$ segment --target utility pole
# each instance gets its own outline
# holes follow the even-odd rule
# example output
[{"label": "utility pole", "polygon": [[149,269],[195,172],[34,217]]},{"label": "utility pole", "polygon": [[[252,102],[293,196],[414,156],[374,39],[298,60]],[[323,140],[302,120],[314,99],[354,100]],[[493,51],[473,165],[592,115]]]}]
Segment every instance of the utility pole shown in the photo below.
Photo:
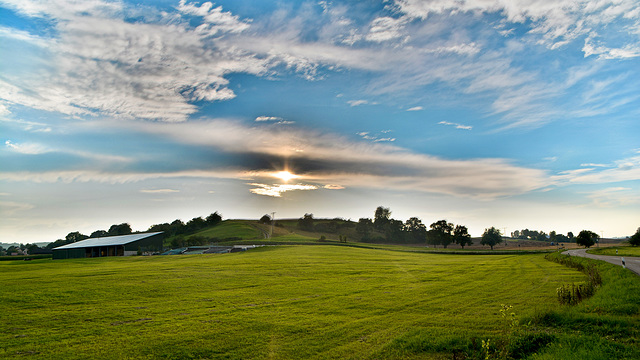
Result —
[{"label": "utility pole", "polygon": [[275,212],[272,212],[271,215],[271,226],[269,235],[269,239],[271,239],[273,232],[273,230],[275,222]]}]

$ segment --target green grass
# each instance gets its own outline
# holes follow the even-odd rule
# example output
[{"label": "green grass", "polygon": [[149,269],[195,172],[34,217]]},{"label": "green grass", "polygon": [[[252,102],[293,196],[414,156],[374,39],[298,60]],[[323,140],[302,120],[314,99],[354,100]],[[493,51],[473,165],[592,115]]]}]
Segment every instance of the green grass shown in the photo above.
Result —
[{"label": "green grass", "polygon": [[[0,308],[0,358],[85,359],[89,358],[112,359],[135,358],[164,359],[269,359],[314,358],[318,359],[451,358],[451,352],[462,351],[477,355],[479,339],[500,336],[505,329],[498,313],[501,304],[511,304],[519,315],[537,319],[555,333],[561,344],[587,342],[592,335],[577,334],[562,323],[554,323],[541,314],[565,314],[582,317],[582,311],[557,306],[555,290],[560,284],[584,281],[584,274],[544,259],[543,255],[487,255],[465,256],[415,253],[332,246],[285,246],[262,248],[237,254],[111,258],[60,260],[9,261],[0,263]],[[614,307],[630,326],[637,327],[637,295],[628,294],[629,306],[625,308],[621,299]],[[631,280],[624,277],[601,297],[616,294]],[[637,349],[637,344],[627,338],[631,345],[600,339],[606,345]],[[591,316],[596,319],[603,314],[596,311]]]},{"label": "green grass", "polygon": [[[631,256],[640,257],[640,247],[624,246],[618,246],[614,247],[610,247],[594,248],[588,250],[587,252],[592,254],[599,255],[606,255]],[[618,250],[618,254],[616,254],[616,250]]]},{"label": "green grass", "polygon": [[202,236],[206,238],[213,238],[224,239],[228,238],[255,239],[263,239],[263,233],[257,228],[251,225],[249,221],[237,220],[227,220],[213,227],[197,232],[192,235],[198,236]]}]

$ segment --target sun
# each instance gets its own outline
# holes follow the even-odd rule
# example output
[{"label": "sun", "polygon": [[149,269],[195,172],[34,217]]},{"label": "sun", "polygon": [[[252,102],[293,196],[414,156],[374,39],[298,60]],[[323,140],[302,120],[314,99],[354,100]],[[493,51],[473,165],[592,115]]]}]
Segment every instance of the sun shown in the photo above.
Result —
[{"label": "sun", "polygon": [[288,171],[281,171],[271,174],[275,177],[287,182],[292,179],[299,178],[299,176],[292,173]]}]

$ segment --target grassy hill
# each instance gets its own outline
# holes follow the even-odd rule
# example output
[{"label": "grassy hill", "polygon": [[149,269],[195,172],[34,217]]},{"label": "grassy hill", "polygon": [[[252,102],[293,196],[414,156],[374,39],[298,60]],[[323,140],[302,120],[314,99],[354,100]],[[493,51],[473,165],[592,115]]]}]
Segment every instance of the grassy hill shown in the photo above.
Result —
[{"label": "grassy hill", "polygon": [[[483,255],[473,256],[439,255],[332,246],[283,246],[262,248],[238,254],[50,260],[0,262],[0,307],[0,358],[85,359],[142,359],[401,359],[499,358],[504,348],[533,359],[574,359],[639,358],[639,333],[640,279],[612,266],[601,264],[604,284],[595,296],[576,306],[559,306],[555,295],[559,285],[584,282],[585,274],[544,259],[543,255]],[[514,318],[530,326],[513,325],[511,314],[501,315],[501,304],[513,305]],[[482,342],[489,340],[490,347],[483,349]]]}]

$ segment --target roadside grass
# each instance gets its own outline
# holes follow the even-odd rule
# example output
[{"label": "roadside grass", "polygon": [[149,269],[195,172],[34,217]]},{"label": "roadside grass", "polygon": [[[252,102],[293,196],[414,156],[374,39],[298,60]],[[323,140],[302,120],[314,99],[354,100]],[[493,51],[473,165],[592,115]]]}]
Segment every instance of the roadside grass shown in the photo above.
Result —
[{"label": "roadside grass", "polygon": [[[629,256],[640,257],[640,247],[626,246],[616,246],[614,247],[606,247],[594,248],[587,250],[588,253],[596,255],[608,255]],[[616,254],[616,250],[618,250],[618,254]]]},{"label": "roadside grass", "polygon": [[[531,359],[635,359],[640,358],[640,277],[628,270],[605,262],[576,257],[570,259],[584,265],[595,264],[602,277],[602,284],[593,296],[574,306],[563,306],[545,313],[539,313],[532,319],[538,326],[545,327],[550,331],[558,333],[559,340],[550,345],[544,353],[535,355]],[[556,253],[548,256],[559,257],[567,256]]]},{"label": "roadside grass", "polygon": [[[336,246],[284,246],[261,248],[242,253],[219,255],[169,256],[18,261],[0,262],[0,308],[0,358],[85,359],[89,358],[112,359],[139,358],[162,359],[334,359],[451,358],[452,354],[478,359],[481,340],[504,336],[504,324],[498,312],[501,304],[510,304],[519,316],[535,319],[556,334],[561,344],[586,343],[599,334],[582,333],[570,327],[571,316],[597,320],[602,313],[557,306],[555,290],[560,284],[583,281],[586,277],[577,271],[546,260],[542,255],[479,255],[475,256],[439,255]],[[611,333],[629,342],[601,339],[602,345],[630,347],[637,354],[637,316],[637,295],[623,292],[636,307],[625,307],[625,299],[614,300],[618,311],[611,314]],[[630,279],[617,273],[622,279],[606,278],[614,284],[603,294],[617,296]],[[588,301],[592,305],[613,305],[599,293]],[[555,342],[539,351],[545,355]]]}]

